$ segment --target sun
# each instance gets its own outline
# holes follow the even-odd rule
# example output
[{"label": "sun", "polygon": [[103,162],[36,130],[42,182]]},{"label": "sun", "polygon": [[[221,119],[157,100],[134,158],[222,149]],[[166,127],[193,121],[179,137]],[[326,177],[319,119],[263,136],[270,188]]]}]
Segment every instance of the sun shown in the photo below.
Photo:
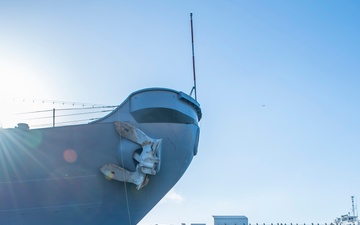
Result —
[{"label": "sun", "polygon": [[31,99],[39,99],[43,97],[46,90],[44,83],[40,78],[44,75],[41,69],[33,65],[27,58],[17,55],[0,53],[0,75],[1,79],[0,86],[0,102],[1,106],[0,111],[0,127],[5,128],[13,127],[21,121],[15,121],[14,115],[21,112],[28,110],[32,107]]}]

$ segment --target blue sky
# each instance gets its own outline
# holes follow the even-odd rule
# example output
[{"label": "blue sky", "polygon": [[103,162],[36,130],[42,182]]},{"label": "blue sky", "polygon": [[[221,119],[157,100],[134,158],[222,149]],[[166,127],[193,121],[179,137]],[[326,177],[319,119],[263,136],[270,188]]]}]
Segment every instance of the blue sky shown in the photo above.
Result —
[{"label": "blue sky", "polygon": [[[142,220],[139,224],[175,224],[196,222],[213,223],[212,215],[246,215],[251,223],[311,223],[332,222],[334,218],[350,211],[350,195],[360,196],[359,166],[360,134],[360,65],[360,13],[360,3],[354,0],[336,1],[317,0],[279,1],[111,1],[15,1],[0,1],[0,91],[3,113],[11,108],[5,104],[11,98],[44,99],[104,104],[120,104],[132,91],[153,86],[171,88],[189,93],[193,84],[192,75],[189,13],[193,11],[194,17],[198,99],[203,111],[199,152],[186,173],[167,197]],[[7,122],[0,118],[4,127]]]}]

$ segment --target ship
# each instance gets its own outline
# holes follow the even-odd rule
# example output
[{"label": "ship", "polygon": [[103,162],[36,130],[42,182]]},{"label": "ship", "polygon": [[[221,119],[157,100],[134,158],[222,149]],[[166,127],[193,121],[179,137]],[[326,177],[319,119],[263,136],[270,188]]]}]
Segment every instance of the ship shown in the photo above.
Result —
[{"label": "ship", "polygon": [[200,133],[199,125],[202,115],[199,102],[184,92],[163,88],[147,88],[132,93],[117,107],[105,116],[90,123],[40,128],[31,128],[27,123],[20,123],[14,128],[0,128],[0,224],[9,225],[36,225],[40,224],[61,225],[135,225],[152,209],[181,178],[197,153]]},{"label": "ship", "polygon": [[351,196],[352,206],[351,214],[349,211],[348,214],[346,214],[342,215],[334,220],[334,223],[337,225],[360,225],[360,222],[358,218],[357,212],[357,208],[355,205],[354,200],[354,196]]}]

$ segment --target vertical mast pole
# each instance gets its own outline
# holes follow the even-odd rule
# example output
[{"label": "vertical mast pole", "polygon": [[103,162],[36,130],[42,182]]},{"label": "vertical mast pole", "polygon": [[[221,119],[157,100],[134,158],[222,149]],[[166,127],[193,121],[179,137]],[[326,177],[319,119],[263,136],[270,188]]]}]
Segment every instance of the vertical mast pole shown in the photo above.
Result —
[{"label": "vertical mast pole", "polygon": [[192,59],[193,69],[193,73],[194,85],[191,92],[191,94],[193,90],[195,95],[195,100],[197,100],[196,83],[195,65],[195,61],[194,48],[194,43],[193,30],[193,26],[192,13],[190,13],[191,30],[191,34],[192,48]]}]

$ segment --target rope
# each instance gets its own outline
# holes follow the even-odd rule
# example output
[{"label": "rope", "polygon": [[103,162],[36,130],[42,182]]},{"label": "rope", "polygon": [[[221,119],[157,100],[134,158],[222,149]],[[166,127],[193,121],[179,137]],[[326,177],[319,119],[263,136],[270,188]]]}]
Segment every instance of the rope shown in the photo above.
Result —
[{"label": "rope", "polygon": [[[110,105],[99,105],[95,106],[94,103],[92,106],[86,107],[74,107],[58,108],[30,111],[15,113],[12,114],[12,120],[17,121],[30,122],[30,127],[45,127],[54,126],[54,121],[57,120],[55,125],[74,125],[86,121],[90,122],[94,120],[99,119],[111,112],[118,106]],[[85,105],[85,102],[80,104]]]},{"label": "rope", "polygon": [[[130,210],[129,206],[129,202],[127,186],[126,182],[123,182],[124,184],[125,197],[126,201],[128,217],[129,225],[131,225],[132,224]],[[120,135],[120,151],[122,164],[120,165],[124,168],[125,168],[124,165],[124,157],[122,149],[122,138]],[[117,117],[118,117],[117,120],[120,121],[120,115],[118,112]],[[125,179],[125,172],[124,174],[124,181]]]},{"label": "rope", "polygon": [[12,98],[11,100],[3,98],[1,98],[0,101],[15,102],[23,102],[42,103],[53,104],[70,105],[75,106],[79,106],[86,107],[84,106],[100,107],[104,105],[99,104],[89,103],[75,102],[61,101],[55,100],[37,99],[32,99],[16,98]]},{"label": "rope", "polygon": [[[73,108],[64,108],[56,109],[56,111],[60,111],[77,110],[86,110],[91,109],[108,108],[114,108],[118,106],[92,106],[94,107],[89,107]],[[17,113],[14,115],[34,114],[37,113],[52,112],[54,110],[52,109],[48,109],[50,110],[45,110],[31,111],[27,112]]]},{"label": "rope", "polygon": [[[61,115],[57,115],[56,118],[61,117],[75,116],[82,115],[90,114],[101,113],[106,112],[110,112],[113,110],[100,110],[102,111],[86,112],[80,113],[76,113]],[[46,119],[53,118],[53,116],[45,116],[41,117],[37,117],[31,118],[27,118],[27,120],[33,120],[42,119]]]}]

